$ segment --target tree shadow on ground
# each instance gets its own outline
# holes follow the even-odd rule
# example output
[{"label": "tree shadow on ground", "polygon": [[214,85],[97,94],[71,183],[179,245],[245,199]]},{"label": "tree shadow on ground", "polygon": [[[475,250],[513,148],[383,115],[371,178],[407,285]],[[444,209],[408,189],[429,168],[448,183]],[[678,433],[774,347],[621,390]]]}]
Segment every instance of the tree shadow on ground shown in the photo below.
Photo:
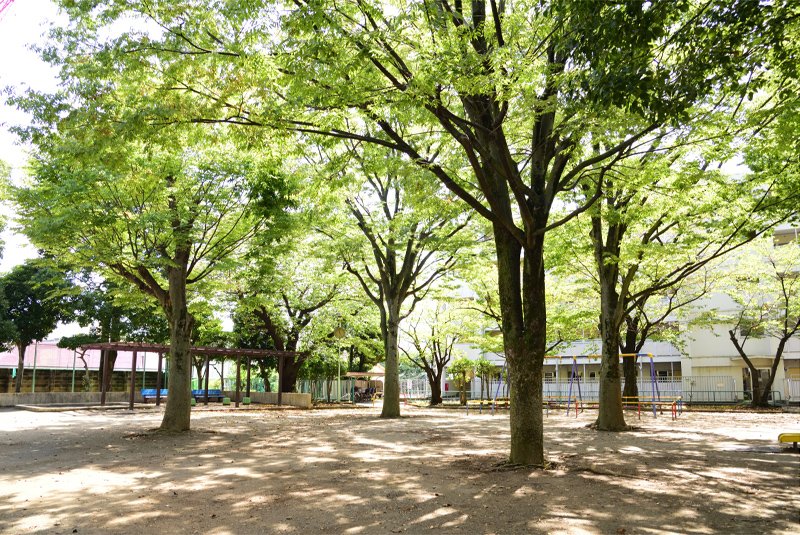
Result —
[{"label": "tree shadow on ground", "polygon": [[[591,412],[576,419],[551,414],[546,423],[547,451],[554,467],[549,470],[509,469],[503,465],[509,442],[508,417],[409,409],[410,418],[382,420],[375,411],[211,411],[193,414],[193,432],[177,436],[151,432],[161,417],[156,413],[83,414],[79,413],[0,413],[3,434],[0,467],[0,515],[2,532],[95,533],[127,533],[157,529],[174,533],[314,533],[419,532],[472,533],[591,532],[614,533],[737,533],[797,531],[799,455],[762,451],[766,441],[753,438],[734,440],[726,423],[715,430],[713,416],[636,421],[639,430],[618,434],[586,430]],[[748,437],[766,435],[793,420],[772,414],[765,420],[745,418],[739,434]]]}]

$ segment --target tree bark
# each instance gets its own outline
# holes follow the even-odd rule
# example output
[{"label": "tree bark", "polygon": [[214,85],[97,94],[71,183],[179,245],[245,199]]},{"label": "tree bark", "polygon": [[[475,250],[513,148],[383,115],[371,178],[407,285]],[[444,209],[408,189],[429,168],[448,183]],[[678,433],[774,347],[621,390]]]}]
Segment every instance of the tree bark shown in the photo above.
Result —
[{"label": "tree bark", "polygon": [[780,363],[786,344],[790,337],[789,335],[781,338],[776,349],[776,354],[771,366],[769,379],[767,381],[762,390],[761,399],[761,406],[765,407],[769,405],[769,398],[776,373]]},{"label": "tree bark", "polygon": [[525,248],[522,276],[523,288],[520,283],[520,261],[522,248],[512,235],[500,224],[493,225],[497,255],[499,300],[501,311],[501,324],[509,377],[511,443],[509,461],[514,464],[544,466],[542,398],[542,370],[546,345],[546,322],[545,285],[543,263],[543,240],[539,237],[533,239],[529,247]]},{"label": "tree bark", "polygon": [[198,388],[203,389],[204,382],[205,362],[205,358],[199,359],[192,357],[192,363],[196,372],[198,380]]},{"label": "tree bark", "polygon": [[638,357],[625,357],[623,360],[623,367],[624,383],[623,396],[627,398],[633,398],[638,397],[638,382],[637,371]]},{"label": "tree bark", "polygon": [[624,418],[621,394],[621,381],[619,361],[619,326],[615,320],[619,303],[619,297],[616,291],[616,277],[600,276],[601,294],[601,315],[600,319],[602,350],[599,389],[599,410],[597,424],[598,430],[613,431],[621,431],[627,428]]},{"label": "tree bark", "polygon": [[437,380],[430,380],[431,392],[431,400],[430,405],[433,406],[442,404],[442,399],[441,382]]},{"label": "tree bark", "polygon": [[296,392],[297,377],[300,369],[304,361],[299,355],[290,360],[286,360],[284,364],[282,376],[280,379],[281,383],[280,387],[282,392]]},{"label": "tree bark", "polygon": [[389,297],[386,301],[386,319],[384,329],[385,350],[386,354],[383,401],[381,418],[395,418],[400,417],[400,403],[398,346],[400,315],[400,301]]},{"label": "tree bark", "polygon": [[[112,374],[113,374],[116,359],[118,356],[118,351],[114,350],[101,350],[101,355],[105,353],[106,359],[101,358],[98,371],[101,382],[104,377],[106,382],[105,387],[105,392],[110,392],[113,382]],[[106,365],[108,366],[108,373],[103,372]]]},{"label": "tree bark", "polygon": [[174,432],[181,432],[190,430],[191,399],[191,375],[192,365],[190,352],[191,338],[194,322],[193,318],[189,312],[186,296],[186,269],[182,266],[168,268],[169,300],[165,310],[170,326],[170,380],[168,397],[163,419],[160,427],[163,431]]},{"label": "tree bark", "polygon": [[[624,385],[623,396],[631,398],[638,397],[637,365],[638,361],[638,356],[633,357],[622,357],[624,380]],[[621,348],[623,354],[634,354],[638,353],[637,341],[638,335],[638,321],[630,315],[626,317],[626,324],[625,339]]]},{"label": "tree bark", "polygon": [[18,352],[18,361],[17,372],[15,380],[15,393],[20,393],[21,391],[24,369],[24,361],[25,353],[27,346],[22,344],[17,344]]}]

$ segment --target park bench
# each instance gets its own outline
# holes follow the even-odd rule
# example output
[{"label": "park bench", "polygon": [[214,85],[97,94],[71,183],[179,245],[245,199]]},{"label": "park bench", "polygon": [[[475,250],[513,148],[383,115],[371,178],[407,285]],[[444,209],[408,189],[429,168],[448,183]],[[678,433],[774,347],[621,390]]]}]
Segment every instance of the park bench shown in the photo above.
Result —
[{"label": "park bench", "polygon": [[800,442],[800,432],[796,432],[792,433],[783,433],[779,434],[778,441],[781,443],[792,443],[794,449],[800,451],[798,448],[798,442]]},{"label": "park bench", "polygon": [[[209,401],[213,400],[217,401],[222,402],[224,397],[226,397],[222,391],[218,389],[208,389],[208,397]],[[192,397],[194,397],[197,402],[205,401],[206,391],[203,389],[196,389],[192,391]]]},{"label": "park bench", "polygon": [[[157,396],[157,389],[141,389],[141,395],[145,403],[150,399],[155,399]],[[168,389],[161,389],[160,394],[160,398],[165,399],[168,393]]]}]

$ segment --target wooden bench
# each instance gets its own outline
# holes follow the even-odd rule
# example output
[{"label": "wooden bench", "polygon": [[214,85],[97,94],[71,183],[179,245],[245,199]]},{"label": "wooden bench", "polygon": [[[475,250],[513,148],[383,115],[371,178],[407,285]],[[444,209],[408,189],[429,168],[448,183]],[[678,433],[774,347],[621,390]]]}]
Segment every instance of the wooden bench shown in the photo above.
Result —
[{"label": "wooden bench", "polygon": [[[226,397],[222,391],[218,389],[208,389],[208,397],[209,401],[214,400],[220,402]],[[194,389],[191,394],[197,402],[205,401],[206,393],[205,389]]]},{"label": "wooden bench", "polygon": [[[155,399],[157,396],[157,389],[141,389],[141,395],[145,403],[150,399]],[[161,389],[160,394],[160,399],[165,399],[168,393],[168,389]]]},{"label": "wooden bench", "polygon": [[779,443],[792,443],[795,450],[799,449],[798,448],[798,442],[800,442],[800,432],[795,432],[791,433],[783,433],[779,434],[778,439]]}]

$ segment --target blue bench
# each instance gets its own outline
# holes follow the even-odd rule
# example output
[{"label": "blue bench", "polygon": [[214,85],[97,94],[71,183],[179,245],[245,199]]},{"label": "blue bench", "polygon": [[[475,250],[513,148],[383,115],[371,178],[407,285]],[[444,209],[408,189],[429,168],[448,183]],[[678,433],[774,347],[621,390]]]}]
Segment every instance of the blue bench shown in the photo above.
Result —
[{"label": "blue bench", "polygon": [[[217,389],[208,389],[208,400],[215,400],[221,402],[225,396],[221,390]],[[205,400],[206,393],[205,389],[196,389],[192,391],[192,395],[196,400],[198,402]]]},{"label": "blue bench", "polygon": [[[141,395],[145,403],[150,399],[155,399],[157,396],[157,389],[141,389]],[[162,399],[167,397],[168,393],[168,389],[160,389],[160,396]]]}]

